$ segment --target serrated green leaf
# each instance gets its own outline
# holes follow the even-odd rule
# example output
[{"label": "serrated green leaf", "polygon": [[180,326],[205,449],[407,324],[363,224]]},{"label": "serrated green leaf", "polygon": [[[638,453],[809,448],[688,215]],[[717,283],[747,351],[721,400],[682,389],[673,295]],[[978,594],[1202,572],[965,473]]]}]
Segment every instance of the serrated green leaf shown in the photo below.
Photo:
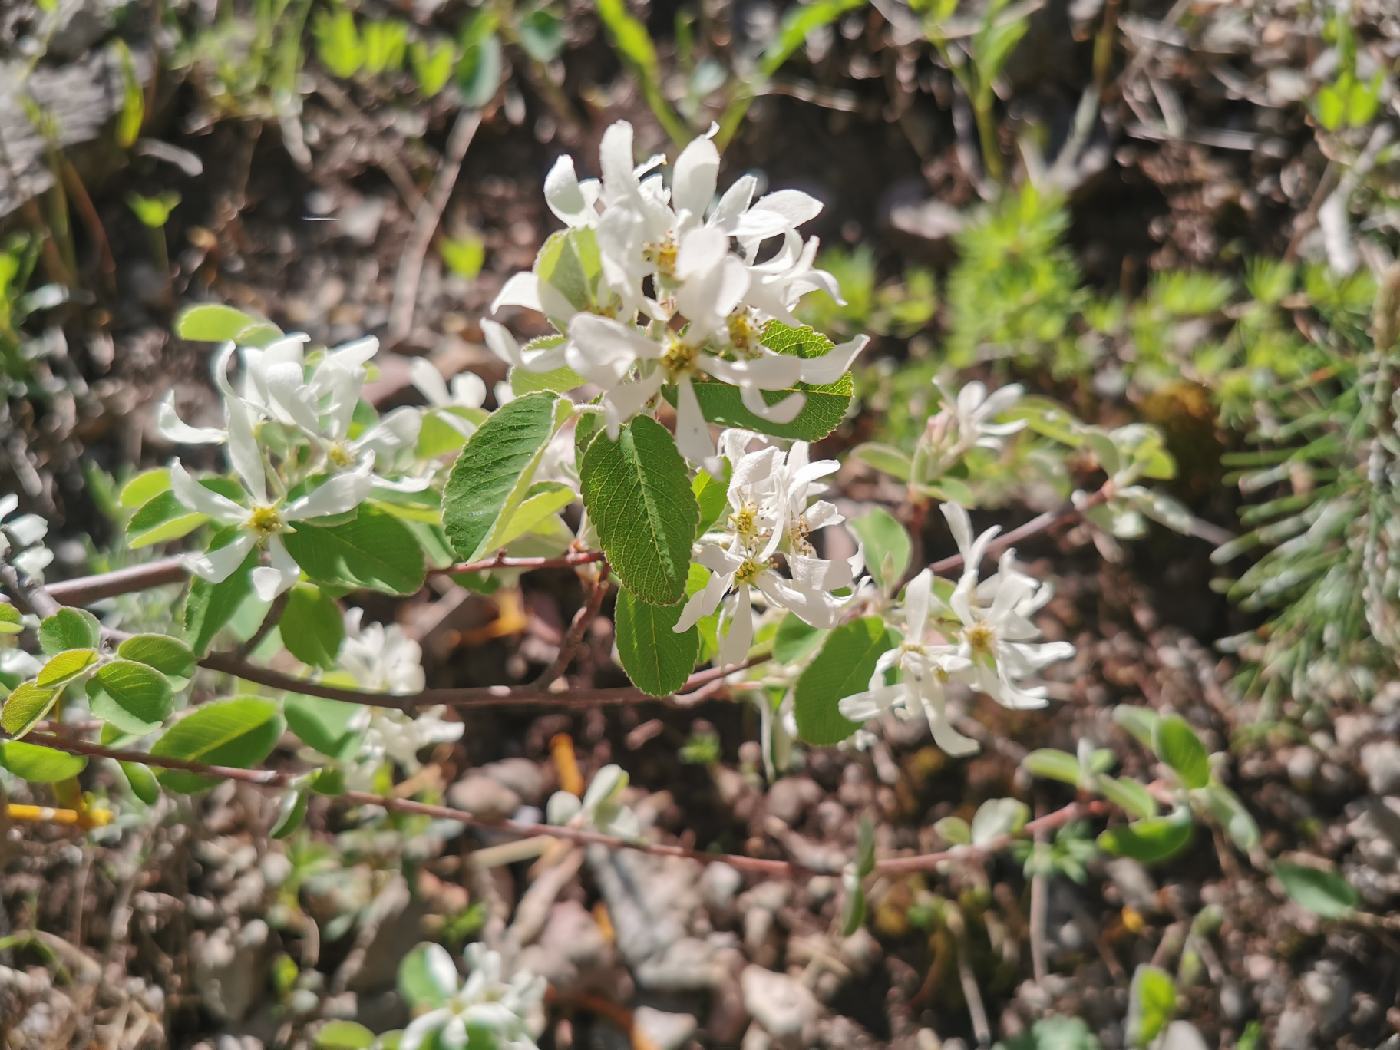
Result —
[{"label": "serrated green leaf", "polygon": [[14,775],[33,783],[52,783],[69,779],[77,775],[87,764],[86,757],[14,740],[0,741],[0,765]]},{"label": "serrated green leaf", "polygon": [[1069,753],[1055,749],[1038,749],[1029,753],[1022,761],[1022,766],[1034,776],[1057,780],[1077,787],[1080,783],[1080,768],[1078,760]]},{"label": "serrated green leaf", "polygon": [[525,497],[534,471],[557,426],[556,399],[552,394],[543,392],[524,395],[495,411],[466,442],[453,467],[444,490],[442,505],[443,526],[459,558],[470,561],[480,557],[490,549],[494,533]]},{"label": "serrated green leaf", "polygon": [[103,664],[94,674],[92,682],[97,689],[90,691],[91,706],[94,714],[127,733],[145,733],[161,724],[169,715],[174,705],[170,684],[164,675],[146,664],[126,659],[115,659]]},{"label": "serrated green leaf", "polygon": [[879,507],[874,507],[862,515],[848,521],[848,525],[862,544],[866,563],[872,576],[887,593],[897,589],[908,567],[912,554],[912,546],[907,530],[893,515]]},{"label": "serrated green leaf", "polygon": [[284,646],[303,664],[328,670],[334,666],[344,635],[344,622],[336,602],[315,585],[298,584],[290,590],[279,621],[279,632]]},{"label": "serrated green leaf", "polygon": [[423,551],[411,529],[394,516],[369,504],[361,504],[351,519],[323,527],[303,521],[283,538],[288,551],[310,578],[318,582],[347,585],[400,595],[410,595],[421,589],[426,575]]},{"label": "serrated green leaf", "polygon": [[1158,719],[1153,735],[1153,748],[1159,758],[1174,771],[1184,786],[1190,789],[1204,788],[1210,779],[1209,756],[1204,745],[1191,726],[1178,716],[1170,715]]},{"label": "serrated green leaf", "polygon": [[624,587],[618,595],[614,616],[618,654],[623,668],[634,685],[651,696],[668,696],[682,687],[694,669],[699,649],[699,633],[695,626],[679,634],[673,631],[683,609],[683,605],[657,606],[641,602]]},{"label": "serrated green leaf", "polygon": [[56,701],[61,689],[40,687],[35,681],[31,680],[18,684],[5,699],[3,709],[0,713],[0,725],[10,736],[20,737],[26,734],[33,725],[45,717]]},{"label": "serrated green leaf", "polygon": [[[247,768],[263,761],[276,745],[285,727],[276,703],[257,697],[238,697],[200,706],[169,728],[153,745],[150,752],[153,756],[173,758],[205,764]],[[192,793],[214,786],[217,780],[181,770],[161,769],[156,778],[169,790],[181,793]]]},{"label": "serrated green leaf", "polygon": [[690,484],[689,473],[670,433],[654,420],[640,415],[621,429],[616,443],[603,434],[588,447],[580,471],[583,501],[614,575],[639,599],[653,605],[672,605],[684,595],[692,544],[699,512]]},{"label": "serrated green leaf", "polygon": [[193,675],[195,667],[195,655],[186,644],[174,638],[157,634],[139,634],[123,640],[117,649],[117,655],[125,659],[145,664],[168,676],[187,679]]},{"label": "serrated green leaf", "polygon": [[287,697],[284,709],[288,726],[304,743],[331,758],[344,761],[353,758],[359,747],[364,731],[362,716],[364,709],[354,704],[318,697],[295,694]]},{"label": "serrated green leaf", "polygon": [[810,744],[833,745],[849,737],[860,725],[842,716],[838,708],[839,700],[867,689],[879,656],[896,644],[880,617],[867,616],[837,627],[828,634],[820,649],[800,675],[794,687],[794,709],[799,737]]},{"label": "serrated green leaf", "polygon": [[1100,848],[1115,855],[1124,856],[1149,864],[1167,859],[1179,852],[1190,842],[1195,827],[1188,814],[1173,814],[1166,816],[1141,819],[1127,825],[1110,828],[1099,834],[1097,841]]},{"label": "serrated green leaf", "polygon": [[41,621],[38,631],[38,638],[42,651],[50,656],[76,649],[95,649],[101,640],[101,624],[95,616],[85,610],[65,607]]},{"label": "serrated green leaf", "polygon": [[1278,877],[1290,899],[1311,912],[1325,918],[1345,918],[1355,911],[1359,899],[1356,892],[1340,874],[1321,868],[1280,861],[1274,865],[1274,874]]},{"label": "serrated green leaf", "polygon": [[[832,432],[843,419],[853,396],[852,376],[848,372],[834,383],[817,386],[800,383],[792,388],[762,392],[767,404],[776,404],[797,391],[803,392],[806,399],[801,410],[791,422],[779,425],[755,415],[744,406],[737,387],[717,382],[694,382],[693,386],[705,419],[731,427],[739,427],[779,437],[810,441],[820,440]],[[762,343],[775,352],[809,358],[822,356],[832,348],[831,341],[808,327],[793,328],[772,320],[765,328]],[[674,396],[673,390],[667,392],[668,399]]]}]

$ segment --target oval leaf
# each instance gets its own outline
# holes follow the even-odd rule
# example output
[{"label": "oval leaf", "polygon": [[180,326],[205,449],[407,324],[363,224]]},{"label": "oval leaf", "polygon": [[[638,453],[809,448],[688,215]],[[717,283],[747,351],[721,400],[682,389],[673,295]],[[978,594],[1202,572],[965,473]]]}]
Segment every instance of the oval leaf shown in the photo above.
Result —
[{"label": "oval leaf", "polygon": [[98,687],[91,695],[93,713],[128,733],[144,733],[159,725],[170,714],[173,704],[170,684],[162,674],[146,664],[126,659],[116,659],[102,665],[93,676],[93,684]]},{"label": "oval leaf", "polygon": [[1159,758],[1175,772],[1183,785],[1191,790],[1205,787],[1210,778],[1209,756],[1203,744],[1191,726],[1178,716],[1170,715],[1158,719],[1153,732],[1153,747]]},{"label": "oval leaf", "polygon": [[[247,768],[263,760],[274,748],[283,730],[283,720],[275,703],[258,697],[239,697],[205,705],[196,709],[165,732],[151,748],[151,755],[209,764]],[[216,780],[181,770],[164,769],[157,773],[157,779],[170,790],[185,793],[199,791],[214,785]]]},{"label": "oval leaf", "polygon": [[614,617],[618,653],[622,666],[635,686],[652,696],[668,696],[683,686],[695,665],[699,650],[699,632],[695,626],[680,634],[672,630],[684,608],[680,605],[654,606],[640,601],[624,588],[618,595]]},{"label": "oval leaf", "polygon": [[75,776],[85,767],[87,760],[84,756],[70,754],[62,751],[12,740],[0,742],[0,765],[16,776],[33,783],[52,783],[69,779]]},{"label": "oval leaf", "polygon": [[1144,863],[1153,863],[1167,859],[1185,847],[1191,839],[1194,825],[1188,816],[1172,815],[1139,820],[1127,825],[1108,829],[1100,834],[1097,841],[1100,848],[1116,855],[1126,856]]},{"label": "oval leaf", "polygon": [[42,687],[32,680],[18,684],[5,699],[3,711],[0,715],[0,725],[10,736],[19,737],[27,733],[35,723],[44,718],[57,699],[61,690]]},{"label": "oval leaf", "polygon": [[88,611],[65,607],[42,621],[39,627],[38,636],[41,648],[46,654],[53,655],[75,649],[96,649],[101,637],[101,623]]},{"label": "oval leaf", "polygon": [[189,647],[179,640],[164,635],[152,634],[140,634],[126,639],[118,646],[117,653],[120,657],[147,665],[166,675],[179,678],[190,678],[194,671],[196,659]]},{"label": "oval leaf", "polygon": [[810,744],[833,745],[849,737],[860,726],[839,713],[838,704],[841,699],[866,689],[879,656],[893,646],[894,640],[879,617],[869,616],[837,627],[828,634],[820,649],[798,678],[794,691],[794,708],[799,736]]},{"label": "oval leaf", "polygon": [[1358,902],[1357,892],[1336,872],[1289,862],[1277,862],[1274,867],[1274,874],[1278,877],[1290,899],[1311,912],[1325,918],[1345,918],[1354,911]]}]

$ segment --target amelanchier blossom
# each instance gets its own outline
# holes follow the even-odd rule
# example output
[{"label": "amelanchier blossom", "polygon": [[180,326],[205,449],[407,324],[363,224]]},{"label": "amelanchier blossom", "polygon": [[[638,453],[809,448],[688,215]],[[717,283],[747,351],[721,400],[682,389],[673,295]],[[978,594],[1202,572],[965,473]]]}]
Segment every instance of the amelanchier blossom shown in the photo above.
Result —
[{"label": "amelanchier blossom", "polygon": [[[387,761],[410,775],[420,770],[419,754],[427,747],[460,739],[465,727],[462,722],[446,720],[444,707],[430,707],[408,712],[388,708],[361,706],[347,728],[364,733],[353,759],[344,765],[348,787],[360,789],[372,784],[376,771]],[[424,687],[421,646],[396,624],[363,623],[363,609],[351,608],[344,613],[345,634],[337,658],[337,666],[353,680],[357,688],[400,695],[418,692]]]},{"label": "amelanchier blossom", "polygon": [[[748,411],[770,423],[791,423],[806,402],[797,384],[825,384],[838,380],[867,342],[862,336],[811,359],[777,352],[762,344],[763,327],[772,319],[795,325],[792,309],[808,291],[821,289],[840,297],[833,278],[813,265],[818,241],[803,241],[796,228],[819,214],[821,203],[801,191],[781,190],[755,200],[756,179],[745,175],[716,200],[719,155],[708,135],[695,139],[677,157],[668,187],[657,157],[635,164],[632,126],[620,121],[605,132],[600,150],[601,180],[578,180],[572,158],[560,158],[546,179],[545,196],[552,210],[586,245],[575,254],[596,258],[597,273],[590,276],[581,261],[563,277],[552,272],[520,274],[508,281],[493,307],[516,305],[540,311],[557,327],[564,340],[532,351],[519,347],[502,328],[484,326],[488,345],[512,366],[543,373],[566,367],[600,391],[609,434],[615,438],[622,423],[652,405],[665,389],[674,390],[677,446],[692,463],[706,460],[714,450],[696,387],[710,381],[734,386]],[[778,239],[778,249],[761,259],[765,244]],[[774,392],[785,394],[772,404],[762,395]]]},{"label": "amelanchier blossom", "polygon": [[526,973],[517,973],[507,980],[502,956],[479,942],[469,944],[464,951],[468,974],[462,983],[449,953],[437,944],[423,946],[424,974],[440,996],[440,1004],[417,1017],[404,1030],[397,1044],[399,1050],[465,1050],[473,1046],[493,1047],[499,1050],[538,1050],[530,1025],[531,1016],[540,1010],[545,991],[545,979]]},{"label": "amelanchier blossom", "polygon": [[809,538],[814,531],[843,521],[833,504],[813,499],[825,490],[818,480],[836,470],[834,461],[809,462],[807,444],[798,441],[785,453],[771,445],[749,451],[757,435],[732,429],[720,437],[721,452],[731,465],[727,514],[696,546],[694,559],[711,572],[708,581],[688,600],[674,629],[683,633],[701,618],[721,609],[720,664],[736,664],[747,655],[755,634],[754,603],[793,611],[805,622],[818,627],[833,627],[853,597],[834,592],[853,587],[860,563],[818,558]]},{"label": "amelanchier blossom", "polygon": [[977,743],[954,729],[946,711],[948,686],[954,682],[984,693],[1006,707],[1018,709],[1045,706],[1046,687],[1026,682],[1049,664],[1073,656],[1073,646],[1066,642],[1040,642],[1040,634],[1030,618],[1051,598],[1051,589],[1018,569],[1010,549],[1002,555],[997,573],[981,580],[980,567],[988,545],[999,530],[993,527],[974,538],[967,512],[953,503],[941,507],[964,560],[963,572],[946,605],[933,592],[933,575],[927,568],[906,586],[902,604],[904,634],[900,645],[881,656],[866,691],[841,699],[838,707],[847,718],[861,722],[889,710],[906,717],[919,712],[928,720],[936,745],[955,756],[977,751]]},{"label": "amelanchier blossom", "polygon": [[638,818],[621,800],[629,782],[628,774],[614,763],[597,770],[582,799],[566,791],[555,792],[548,801],[546,807],[546,820],[553,825],[582,827],[628,840],[640,838],[641,828]]},{"label": "amelanchier blossom", "polygon": [[1018,404],[1023,394],[1023,388],[1017,383],[990,392],[981,381],[971,381],[955,392],[940,382],[935,384],[942,398],[942,408],[928,420],[921,443],[925,455],[932,455],[939,463],[951,463],[976,447],[998,452],[1003,448],[1006,438],[1024,429],[1027,424],[1025,419],[997,422]]}]

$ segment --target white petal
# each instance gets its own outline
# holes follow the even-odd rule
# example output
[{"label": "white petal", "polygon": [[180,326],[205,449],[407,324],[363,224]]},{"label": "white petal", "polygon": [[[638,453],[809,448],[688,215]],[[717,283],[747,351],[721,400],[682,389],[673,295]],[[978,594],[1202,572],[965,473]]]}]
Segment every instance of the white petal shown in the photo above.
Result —
[{"label": "white petal", "polygon": [[740,663],[747,657],[753,641],[754,633],[753,610],[748,586],[742,586],[734,597],[732,605],[732,617],[727,626],[727,631],[720,641],[718,655],[721,666],[730,666]]},{"label": "white petal", "polygon": [[37,514],[23,514],[12,519],[4,526],[19,547],[27,547],[40,542],[46,535],[49,527],[47,521]]},{"label": "white petal", "polygon": [[254,501],[259,504],[267,504],[267,493],[264,463],[245,403],[236,399],[226,401],[225,407],[228,426],[228,454],[231,464],[243,483],[245,488]]},{"label": "white petal", "polygon": [[700,619],[713,613],[718,606],[728,588],[728,579],[718,574],[712,574],[705,586],[688,600],[673,630],[677,633],[682,633],[688,630]]},{"label": "white petal", "polygon": [[636,191],[639,183],[634,168],[633,130],[631,125],[623,120],[613,123],[605,132],[600,143],[600,162],[605,192],[610,202]]},{"label": "white petal", "polygon": [[292,558],[279,537],[273,536],[268,543],[268,550],[271,564],[267,566],[258,566],[252,570],[251,577],[255,592],[262,601],[270,601],[293,586],[299,577],[300,570],[297,564]]},{"label": "white petal", "polygon": [[218,522],[227,524],[238,523],[246,519],[249,511],[230,499],[215,492],[195,481],[186,471],[177,459],[169,467],[171,490],[181,504]]},{"label": "white petal", "polygon": [[516,306],[542,312],[537,279],[532,272],[519,272],[508,279],[492,303],[490,309],[493,314],[503,306]]},{"label": "white petal", "polygon": [[179,444],[218,444],[226,440],[227,434],[220,428],[190,426],[180,419],[174,407],[174,395],[172,391],[162,401],[157,409],[156,426],[159,433],[169,441]]},{"label": "white petal", "polygon": [[728,233],[732,233],[744,212],[749,208],[758,180],[752,175],[743,175],[732,184],[721,197],[710,217],[709,223]]},{"label": "white petal", "polygon": [[373,483],[371,475],[373,460],[372,456],[353,470],[335,475],[310,492],[287,505],[283,513],[286,521],[299,521],[348,512],[361,504],[368,496]]},{"label": "white petal", "polygon": [[822,385],[836,382],[851,366],[855,358],[869,342],[868,337],[861,335],[849,341],[835,346],[822,357],[804,359],[802,365],[802,380],[812,385]]},{"label": "white petal", "polygon": [[564,155],[559,157],[551,168],[544,181],[544,194],[547,205],[556,217],[570,226],[580,225],[589,217],[590,205],[583,192],[578,179],[572,157]]},{"label": "white petal", "polygon": [[805,403],[805,394],[798,391],[771,405],[762,397],[762,388],[752,385],[745,384],[740,386],[741,401],[749,411],[761,418],[775,424],[784,425],[792,422],[801,411]]},{"label": "white petal", "polygon": [[678,394],[675,439],[679,450],[691,463],[700,463],[715,453],[708,424],[704,417],[692,384],[688,377],[682,377],[678,384]]},{"label": "white petal", "polygon": [[[413,360],[410,366],[410,376],[414,385],[429,403],[435,406],[444,406],[450,404],[452,400],[445,380],[440,372],[428,359],[419,357]],[[484,332],[487,325],[495,323],[483,320],[482,325]]]},{"label": "white petal", "polygon": [[933,575],[929,569],[923,569],[906,587],[904,598],[904,609],[907,632],[907,641],[914,643],[921,643],[924,637],[931,604]]},{"label": "white petal", "polygon": [[372,359],[379,349],[379,340],[373,336],[365,336],[343,344],[328,351],[324,363],[353,371],[362,367]]},{"label": "white petal", "polygon": [[221,582],[229,577],[241,565],[256,542],[256,536],[251,532],[246,531],[238,534],[231,542],[220,548],[201,554],[186,555],[184,560],[187,567],[194,574],[210,582]]},{"label": "white petal", "polygon": [[679,212],[683,211],[698,219],[709,205],[715,193],[720,158],[717,149],[709,138],[701,137],[694,140],[682,151],[675,164],[672,180],[672,206]]}]

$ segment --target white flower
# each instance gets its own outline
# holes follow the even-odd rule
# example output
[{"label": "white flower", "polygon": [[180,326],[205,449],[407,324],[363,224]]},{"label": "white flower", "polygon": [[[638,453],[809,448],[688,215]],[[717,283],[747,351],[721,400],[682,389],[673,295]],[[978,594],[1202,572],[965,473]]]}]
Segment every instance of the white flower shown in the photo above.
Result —
[{"label": "white flower", "polygon": [[240,399],[226,400],[229,460],[245,491],[241,503],[215,492],[194,480],[176,459],[170,466],[171,491],[182,504],[205,515],[218,524],[237,526],[237,531],[226,545],[202,554],[185,556],[190,571],[213,583],[228,578],[256,546],[266,549],[270,563],[252,569],[253,588],[262,600],[269,600],[294,585],[300,572],[280,537],[296,522],[348,512],[364,501],[374,482],[372,453],[352,469],[330,477],[296,500],[269,496],[267,472],[246,405]]},{"label": "white flower", "polygon": [[638,839],[642,833],[638,817],[622,803],[621,798],[629,783],[628,774],[617,765],[610,764],[597,771],[581,801],[577,796],[565,791],[555,792],[547,802],[546,813],[548,823],[558,826],[586,827],[604,834],[626,839]]},{"label": "white flower", "polygon": [[[855,721],[865,721],[883,712],[892,711],[904,718],[921,712],[927,720],[936,745],[951,755],[963,755],[977,751],[977,743],[957,731],[952,725],[946,710],[946,687],[950,680],[971,668],[971,661],[959,654],[956,647],[943,642],[931,643],[928,638],[930,612],[933,604],[931,571],[925,568],[908,584],[903,600],[904,636],[900,646],[881,654],[866,691],[843,698],[838,707],[844,716]],[[890,669],[898,671],[899,681],[895,684],[885,684]]]},{"label": "white flower", "polygon": [[337,658],[338,666],[355,680],[357,687],[367,690],[397,694],[415,693],[422,690],[425,682],[420,645],[396,624],[363,623],[363,609],[351,608],[344,613],[344,636]]},{"label": "white flower", "polygon": [[[12,493],[0,497],[0,557],[7,557],[24,576],[41,583],[43,571],[53,562],[54,554],[40,544],[48,532],[48,523],[37,514],[23,514],[10,517],[18,507],[18,497]],[[10,555],[12,548],[16,553]]]},{"label": "white flower", "polygon": [[464,436],[469,437],[476,429],[474,425],[455,410],[462,409],[473,411],[481,409],[485,402],[487,394],[486,383],[473,372],[462,372],[452,378],[450,387],[438,369],[427,358],[415,358],[410,367],[410,374],[413,384],[437,413],[439,418]]},{"label": "white flower", "polygon": [[1030,618],[1053,596],[1051,588],[1017,569],[1013,550],[1003,553],[997,574],[979,582],[979,565],[987,544],[998,530],[992,528],[974,540],[966,511],[951,503],[941,507],[965,559],[963,573],[948,603],[960,624],[959,654],[971,663],[965,679],[975,688],[1010,708],[1034,708],[1046,705],[1046,687],[1021,684],[1049,664],[1073,656],[1075,647],[1066,642],[1039,642],[1040,633]]},{"label": "white flower", "polygon": [[530,1029],[545,994],[545,979],[520,971],[505,981],[502,957],[479,942],[468,945],[464,952],[468,970],[467,980],[460,984],[456,969],[448,953],[437,944],[423,945],[424,971],[442,1004],[414,1019],[404,1031],[398,1043],[399,1050],[423,1050],[429,1046],[443,1050],[467,1050],[468,1046],[487,1045],[503,1050],[539,1050]]},{"label": "white flower", "polygon": [[955,394],[941,383],[935,383],[943,400],[943,408],[928,421],[925,440],[948,460],[955,459],[972,448],[981,448],[1000,453],[1007,437],[1024,429],[1028,422],[1023,419],[999,424],[994,421],[1011,411],[1022,397],[1023,389],[1019,384],[1009,385],[989,394],[984,383],[975,380],[965,385]]},{"label": "white flower", "polygon": [[[807,444],[796,442],[785,456],[772,446],[747,451],[756,435],[732,429],[721,436],[721,448],[733,467],[727,495],[730,512],[722,527],[698,542],[694,558],[712,573],[705,585],[688,600],[674,629],[680,633],[722,607],[719,663],[729,665],[746,657],[755,633],[753,610],[754,601],[791,611],[816,627],[832,627],[854,597],[840,598],[831,592],[854,585],[859,558],[849,563],[818,558],[810,541],[811,532],[843,520],[830,503],[809,501],[822,490],[815,481],[837,469],[834,461],[809,462]],[[779,572],[775,555],[781,553],[787,576]]]}]

